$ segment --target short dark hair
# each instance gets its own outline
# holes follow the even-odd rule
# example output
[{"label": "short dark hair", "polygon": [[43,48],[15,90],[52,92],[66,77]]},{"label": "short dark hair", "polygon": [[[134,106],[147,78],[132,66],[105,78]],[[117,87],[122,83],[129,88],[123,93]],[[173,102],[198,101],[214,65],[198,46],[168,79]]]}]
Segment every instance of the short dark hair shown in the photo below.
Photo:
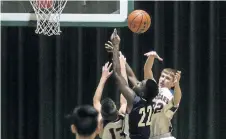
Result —
[{"label": "short dark hair", "polygon": [[93,107],[89,105],[85,105],[83,106],[79,106],[74,109],[72,114],[67,116],[69,119],[71,123],[69,123],[75,125],[76,129],[78,134],[84,136],[89,136],[93,134],[98,126],[98,114],[97,110]]},{"label": "short dark hair", "polygon": [[144,98],[147,100],[151,100],[155,98],[157,95],[159,91],[158,92],[158,87],[157,83],[153,80],[152,79],[148,79],[146,82],[146,88],[144,94],[145,94]]},{"label": "short dark hair", "polygon": [[114,101],[113,100],[109,98],[106,98],[102,100],[101,103],[102,107],[101,108],[101,114],[104,120],[107,120],[112,121],[116,119],[117,119],[117,112],[118,114],[117,108]]}]

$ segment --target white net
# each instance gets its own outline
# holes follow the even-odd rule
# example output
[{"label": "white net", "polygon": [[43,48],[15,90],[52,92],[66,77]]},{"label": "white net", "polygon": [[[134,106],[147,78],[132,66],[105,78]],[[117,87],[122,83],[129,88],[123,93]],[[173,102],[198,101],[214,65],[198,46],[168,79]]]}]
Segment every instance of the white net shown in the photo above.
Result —
[{"label": "white net", "polygon": [[60,35],[61,32],[60,27],[60,16],[67,2],[67,0],[30,0],[30,2],[35,12],[37,19],[37,26],[35,32],[38,34],[42,34],[50,36],[55,35]]}]

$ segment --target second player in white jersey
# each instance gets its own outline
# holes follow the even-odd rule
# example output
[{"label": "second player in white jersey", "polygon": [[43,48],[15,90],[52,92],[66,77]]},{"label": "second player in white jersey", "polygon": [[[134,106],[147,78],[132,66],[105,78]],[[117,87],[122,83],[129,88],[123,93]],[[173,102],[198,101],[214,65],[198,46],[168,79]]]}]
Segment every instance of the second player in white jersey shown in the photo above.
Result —
[{"label": "second player in white jersey", "polygon": [[124,129],[124,120],[125,116],[120,114],[118,117],[119,118],[115,121],[110,121],[112,122],[107,121],[103,121],[103,129],[101,133],[100,134],[100,138],[105,139],[123,139],[125,138]]},{"label": "second player in white jersey", "polygon": [[[112,73],[112,70],[110,73],[111,63],[110,65],[108,61],[103,67],[102,70],[102,75],[99,83],[94,96],[93,99],[93,103],[94,107],[99,113],[99,120],[101,124],[100,125],[99,137],[100,137],[103,139],[123,139],[125,138],[125,134],[123,133],[124,125],[124,118],[123,114],[127,113],[126,112],[126,101],[122,95],[121,96],[120,100],[121,106],[120,104],[120,109],[118,110],[115,103],[112,99],[108,98],[106,98],[101,101],[102,94],[104,87],[105,83]],[[124,78],[125,76],[126,78],[126,73],[125,69],[123,73],[125,74]]]}]

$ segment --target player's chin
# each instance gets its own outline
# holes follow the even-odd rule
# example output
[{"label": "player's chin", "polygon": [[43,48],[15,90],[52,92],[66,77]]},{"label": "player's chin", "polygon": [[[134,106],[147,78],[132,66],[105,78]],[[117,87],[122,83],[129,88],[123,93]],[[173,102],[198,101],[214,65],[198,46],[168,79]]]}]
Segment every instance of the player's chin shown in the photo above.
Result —
[{"label": "player's chin", "polygon": [[159,84],[158,87],[160,88],[164,88],[164,85]]}]

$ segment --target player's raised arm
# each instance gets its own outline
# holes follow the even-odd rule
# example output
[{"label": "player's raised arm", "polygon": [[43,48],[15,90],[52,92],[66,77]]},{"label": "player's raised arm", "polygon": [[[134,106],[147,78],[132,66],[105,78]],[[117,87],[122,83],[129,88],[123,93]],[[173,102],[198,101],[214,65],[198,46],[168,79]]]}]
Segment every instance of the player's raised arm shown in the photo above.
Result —
[{"label": "player's raised arm", "polygon": [[113,53],[113,63],[114,73],[116,77],[117,83],[121,92],[126,99],[127,101],[127,108],[128,112],[132,109],[133,103],[135,96],[135,95],[134,91],[130,88],[129,87],[126,81],[123,77],[121,73],[120,68],[118,54],[116,50],[114,50]]},{"label": "player's raised arm", "polygon": [[110,69],[112,65],[112,63],[108,64],[110,63],[108,61],[102,68],[102,75],[97,88],[95,92],[95,94],[93,98],[93,105],[95,109],[99,112],[101,111],[101,105],[100,101],[101,101],[102,94],[104,87],[105,84],[107,80],[111,75],[113,72],[114,71],[110,71]]},{"label": "player's raised arm", "polygon": [[130,64],[126,63],[126,70],[129,81],[132,83],[133,87],[137,85],[139,82],[139,81],[134,73],[132,69],[129,65]]},{"label": "player's raised arm", "polygon": [[165,107],[164,105],[164,112],[167,117],[171,120],[173,117],[173,116],[177,110],[179,106],[182,95],[179,83],[181,75],[181,73],[182,72],[178,71],[177,72],[174,78],[175,78],[174,85],[175,83],[174,90],[174,98],[167,104],[166,105]]},{"label": "player's raised arm", "polygon": [[178,106],[181,100],[182,95],[180,86],[179,82],[181,77],[181,71],[177,71],[176,76],[175,74],[175,78],[174,85],[175,83],[174,90],[174,100],[173,98],[174,102],[174,106]]},{"label": "player's raised arm", "polygon": [[[120,58],[119,56],[120,63],[121,73],[124,79],[125,79],[127,83],[128,85],[128,80],[126,72],[126,66],[125,68],[126,59],[121,53],[120,51]],[[125,98],[121,92],[120,97],[120,107],[119,112],[123,114],[127,113],[126,112],[127,104],[127,102]]]},{"label": "player's raised arm", "polygon": [[[132,69],[127,62],[125,63],[126,69],[126,73],[129,80],[133,86],[136,86],[139,82],[139,81],[135,75]],[[105,45],[105,50],[106,48],[107,52],[112,52],[110,54],[112,58],[113,48],[113,46],[107,45],[106,47]],[[117,48],[120,46],[115,47]]]},{"label": "player's raised arm", "polygon": [[[126,73],[129,80],[132,84],[134,86],[136,86],[139,82],[132,69],[127,62],[125,63],[126,69]],[[120,38],[117,34],[114,38],[114,34],[112,34],[111,37],[112,44],[114,45],[115,49],[117,49],[119,51]],[[113,56],[111,55],[113,52],[113,46],[109,45],[105,45],[105,50],[106,48],[107,52],[111,52],[110,55]]]},{"label": "player's raised arm", "polygon": [[143,54],[148,57],[144,66],[144,79],[152,79],[154,80],[152,69],[154,61],[155,57],[156,58],[160,61],[162,61],[164,60],[160,57],[159,56],[155,51],[150,51],[150,52]]},{"label": "player's raised arm", "polygon": [[[116,43],[113,43],[109,42],[109,44],[105,44],[105,45],[113,47],[113,65],[114,73],[116,77],[117,83],[121,92],[122,92],[124,97],[126,98],[127,102],[127,109],[128,113],[132,108],[133,104],[133,102],[135,95],[134,91],[130,88],[129,87],[126,81],[123,77],[120,70],[120,66],[119,55],[117,48],[113,45]],[[115,29],[113,33],[114,38],[117,38],[118,37],[117,32]]]}]

